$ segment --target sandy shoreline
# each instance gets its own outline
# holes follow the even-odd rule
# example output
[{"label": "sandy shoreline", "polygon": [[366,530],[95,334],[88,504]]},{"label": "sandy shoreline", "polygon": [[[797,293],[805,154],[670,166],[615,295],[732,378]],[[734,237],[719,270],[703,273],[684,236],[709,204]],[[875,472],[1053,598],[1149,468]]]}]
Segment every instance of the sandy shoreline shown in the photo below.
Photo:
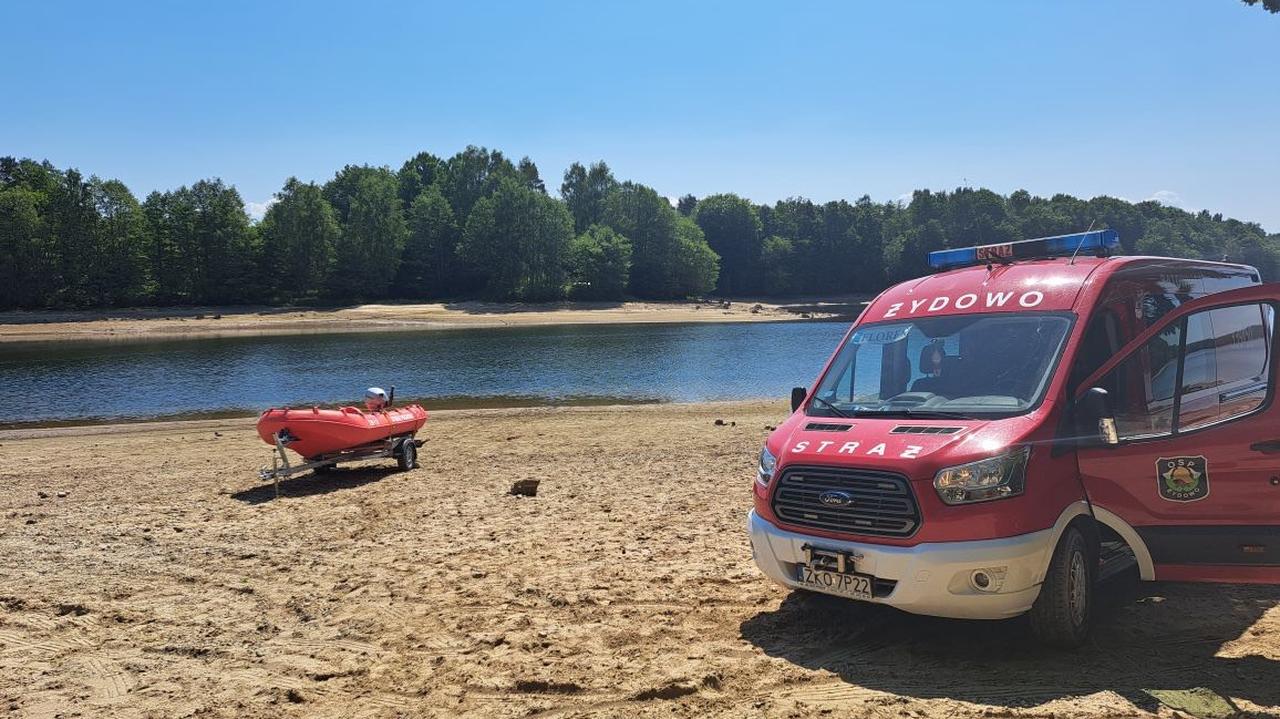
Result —
[{"label": "sandy shoreline", "polygon": [[239,307],[152,308],[93,311],[0,311],[0,343],[13,342],[80,340],[114,340],[250,336],[319,333],[454,329],[582,324],[785,321],[845,316],[861,308],[861,298],[843,298],[829,301],[780,304],[750,300],[731,301],[727,307],[717,302],[657,302],[524,304],[471,302],[416,304],[372,304],[332,309]]},{"label": "sandy shoreline", "polygon": [[[254,476],[269,455],[248,418],[3,432],[0,444],[0,703],[12,716],[407,717],[1033,717],[1176,716],[1173,708],[1194,700],[1259,716],[1280,716],[1280,589],[1157,584],[1110,598],[1097,635],[1081,652],[1056,653],[1029,646],[1018,622],[955,622],[920,618],[871,606],[793,596],[764,580],[754,568],[744,530],[754,458],[764,435],[787,414],[782,402],[440,411],[427,424],[422,469],[402,474],[383,464],[288,480],[279,499]],[[540,479],[538,497],[514,498],[506,491],[517,479]]]}]

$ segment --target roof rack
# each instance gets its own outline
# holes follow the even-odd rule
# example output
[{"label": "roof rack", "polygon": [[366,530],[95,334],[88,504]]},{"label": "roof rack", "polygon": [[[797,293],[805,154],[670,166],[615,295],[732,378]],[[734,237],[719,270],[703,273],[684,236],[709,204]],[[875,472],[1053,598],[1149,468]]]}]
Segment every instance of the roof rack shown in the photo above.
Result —
[{"label": "roof rack", "polygon": [[1106,256],[1120,244],[1117,230],[1105,229],[1095,231],[1024,240],[1013,242],[933,251],[928,254],[929,265],[935,269],[945,269],[989,262],[1005,263],[1020,259],[1072,256],[1085,252]]}]

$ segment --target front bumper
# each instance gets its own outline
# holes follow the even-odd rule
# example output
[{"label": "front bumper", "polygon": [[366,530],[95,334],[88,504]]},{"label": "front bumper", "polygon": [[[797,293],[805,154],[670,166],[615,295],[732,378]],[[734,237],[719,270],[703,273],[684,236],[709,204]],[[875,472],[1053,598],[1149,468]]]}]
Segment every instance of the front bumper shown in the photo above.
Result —
[{"label": "front bumper", "polygon": [[[804,544],[861,555],[854,571],[874,576],[886,591],[878,592],[874,601],[916,614],[965,619],[1002,619],[1028,612],[1038,595],[1058,535],[1054,528],[1006,538],[974,541],[925,543],[907,547],[825,539],[784,530],[765,520],[752,510],[747,518],[754,560],[761,570],[774,581],[792,588],[803,588],[796,579],[797,565],[804,562]],[[983,570],[999,582],[991,582],[985,592],[972,582],[974,570]]]}]

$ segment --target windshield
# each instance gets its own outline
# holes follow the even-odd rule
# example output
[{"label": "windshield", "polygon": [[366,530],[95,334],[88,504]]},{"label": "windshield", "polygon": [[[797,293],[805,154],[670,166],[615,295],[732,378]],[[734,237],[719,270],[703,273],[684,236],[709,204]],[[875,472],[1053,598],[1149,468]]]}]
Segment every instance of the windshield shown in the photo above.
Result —
[{"label": "windshield", "polygon": [[1022,414],[1040,401],[1071,324],[1070,315],[1042,313],[997,314],[930,317],[858,327],[842,347],[821,382],[807,411],[812,416],[980,416]]}]

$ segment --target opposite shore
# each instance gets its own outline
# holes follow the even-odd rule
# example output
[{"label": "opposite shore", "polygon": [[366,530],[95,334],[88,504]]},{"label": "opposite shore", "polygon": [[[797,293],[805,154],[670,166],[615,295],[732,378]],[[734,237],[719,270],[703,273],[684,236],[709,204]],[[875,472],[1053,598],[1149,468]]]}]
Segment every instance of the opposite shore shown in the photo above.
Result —
[{"label": "opposite shore", "polygon": [[318,333],[409,331],[584,324],[724,322],[757,322],[852,318],[861,308],[865,297],[848,297],[781,304],[754,300],[713,300],[674,302],[568,302],[541,304],[495,303],[472,301],[416,304],[369,304],[336,308],[277,307],[206,307],[150,308],[71,311],[0,311],[0,343],[83,340],[94,341],[119,341],[279,335]]}]

